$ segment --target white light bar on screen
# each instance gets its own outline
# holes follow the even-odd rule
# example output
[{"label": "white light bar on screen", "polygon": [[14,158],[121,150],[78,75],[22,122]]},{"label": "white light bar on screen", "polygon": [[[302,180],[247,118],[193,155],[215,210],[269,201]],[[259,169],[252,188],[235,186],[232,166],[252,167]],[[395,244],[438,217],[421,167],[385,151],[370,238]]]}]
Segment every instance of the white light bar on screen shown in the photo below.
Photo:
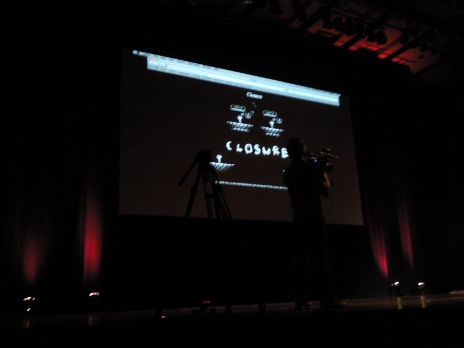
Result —
[{"label": "white light bar on screen", "polygon": [[241,88],[247,88],[256,91],[260,91],[292,98],[305,100],[313,102],[325,104],[338,107],[340,105],[339,94],[283,82],[232,71],[208,66],[181,60],[143,52],[134,50],[132,54],[146,57],[147,61],[147,69],[206,81],[228,85]]}]

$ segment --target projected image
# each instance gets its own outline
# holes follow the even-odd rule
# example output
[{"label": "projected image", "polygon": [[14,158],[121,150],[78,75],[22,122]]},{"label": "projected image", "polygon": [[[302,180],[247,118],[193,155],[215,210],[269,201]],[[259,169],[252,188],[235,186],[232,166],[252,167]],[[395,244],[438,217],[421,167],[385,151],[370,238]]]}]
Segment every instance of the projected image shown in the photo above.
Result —
[{"label": "projected image", "polygon": [[[196,156],[206,150],[211,153],[211,161],[233,219],[290,221],[291,215],[288,193],[282,182],[283,172],[290,162],[285,146],[288,137],[303,136],[306,140],[310,151],[317,152],[329,146],[337,157],[332,176],[335,183],[333,196],[326,203],[326,215],[329,223],[362,225],[362,217],[348,99],[338,94],[260,77],[138,51],[123,51],[121,83],[121,132],[119,212],[123,214],[149,215],[183,217],[192,195],[192,188],[199,174]],[[201,181],[189,216],[206,217],[205,207],[207,199]]]},{"label": "projected image", "polygon": [[[250,123],[245,123],[248,119],[252,122],[255,114],[255,110],[249,110],[248,112],[246,106],[232,104],[230,107],[231,110],[239,113],[237,117],[236,116],[237,121],[227,121],[231,126],[232,130],[236,131],[245,132],[249,132],[251,127],[254,125]],[[268,125],[259,127],[264,131],[266,135],[273,136],[279,136],[283,129],[277,128],[277,125],[282,123],[282,119],[277,117],[277,112],[268,110],[262,111],[262,117],[268,117],[269,119]],[[253,109],[257,109],[257,104],[253,101],[252,104]],[[255,95],[250,92],[246,95],[250,96]]]},{"label": "projected image", "polygon": [[[278,115],[277,111],[260,108],[260,104],[265,104],[265,99],[272,99],[265,96],[248,91],[244,95],[251,100],[240,100],[242,104],[230,104],[229,108],[231,112],[223,113],[228,118],[225,122],[230,128],[230,134],[225,134],[223,149],[217,149],[218,152],[211,163],[215,169],[221,173],[221,184],[271,189],[286,189],[282,186],[281,179],[282,171],[286,163],[280,160],[288,158],[286,150],[276,139],[285,129],[277,127],[284,121]],[[253,166],[259,163],[261,158],[272,165],[268,170],[262,170]]]}]

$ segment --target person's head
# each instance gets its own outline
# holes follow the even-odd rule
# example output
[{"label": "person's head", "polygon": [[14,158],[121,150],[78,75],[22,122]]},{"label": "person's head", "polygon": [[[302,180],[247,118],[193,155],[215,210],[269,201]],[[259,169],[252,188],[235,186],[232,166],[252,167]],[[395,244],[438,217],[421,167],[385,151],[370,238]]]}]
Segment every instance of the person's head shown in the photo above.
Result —
[{"label": "person's head", "polygon": [[288,154],[291,159],[301,159],[303,155],[307,152],[306,149],[306,144],[303,138],[301,137],[293,137],[288,139],[286,147],[287,149]]}]

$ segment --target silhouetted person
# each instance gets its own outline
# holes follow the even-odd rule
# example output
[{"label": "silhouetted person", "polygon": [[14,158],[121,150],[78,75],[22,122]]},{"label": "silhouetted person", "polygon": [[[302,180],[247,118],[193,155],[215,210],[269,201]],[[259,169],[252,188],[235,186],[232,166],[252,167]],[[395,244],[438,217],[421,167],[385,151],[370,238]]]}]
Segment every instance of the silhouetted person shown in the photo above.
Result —
[{"label": "silhouetted person", "polygon": [[[289,192],[293,216],[292,223],[294,238],[294,251],[292,268],[294,284],[294,300],[296,309],[308,308],[308,283],[312,283],[319,299],[321,308],[344,308],[344,305],[336,301],[331,288],[328,236],[326,221],[322,209],[322,197],[329,197],[331,186],[327,171],[324,167],[312,161],[308,161],[307,149],[304,139],[299,137],[287,140],[287,150],[292,163],[285,170],[283,180]],[[312,282],[308,281],[312,270],[316,278]]]}]

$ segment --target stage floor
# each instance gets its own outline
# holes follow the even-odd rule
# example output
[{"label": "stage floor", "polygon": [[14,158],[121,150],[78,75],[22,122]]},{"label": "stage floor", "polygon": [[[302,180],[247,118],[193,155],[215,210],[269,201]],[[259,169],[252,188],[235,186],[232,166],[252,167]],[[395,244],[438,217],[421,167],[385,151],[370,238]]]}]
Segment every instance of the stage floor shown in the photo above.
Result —
[{"label": "stage floor", "polygon": [[168,308],[158,311],[152,309],[128,311],[113,311],[52,315],[26,315],[5,319],[2,324],[4,342],[0,347],[52,346],[69,347],[134,346],[159,346],[178,347],[188,345],[207,347],[307,347],[312,346],[323,347],[336,345],[344,347],[390,347],[394,345],[401,347],[464,347],[464,291],[457,291],[450,294],[343,300],[347,307],[343,309],[321,310],[316,302],[310,302],[311,308],[307,310],[295,310],[292,303],[281,303],[232,305],[229,312],[225,306],[216,306],[184,308]]}]

